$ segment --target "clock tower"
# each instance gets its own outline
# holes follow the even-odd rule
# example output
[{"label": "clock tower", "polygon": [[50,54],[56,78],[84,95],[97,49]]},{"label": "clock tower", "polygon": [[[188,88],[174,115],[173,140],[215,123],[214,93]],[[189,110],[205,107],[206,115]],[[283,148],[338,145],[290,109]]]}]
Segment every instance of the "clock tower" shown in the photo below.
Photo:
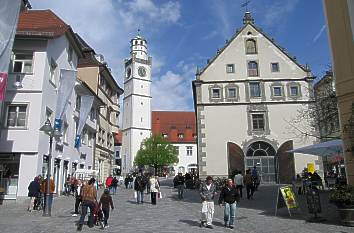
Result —
[{"label": "clock tower", "polygon": [[130,41],[130,58],[125,60],[124,90],[123,109],[122,136],[123,134],[121,156],[122,160],[123,172],[126,174],[130,172],[133,166],[134,159],[144,139],[150,137],[151,133],[151,66],[152,58],[148,56],[147,45],[147,41],[138,34],[138,35]]}]

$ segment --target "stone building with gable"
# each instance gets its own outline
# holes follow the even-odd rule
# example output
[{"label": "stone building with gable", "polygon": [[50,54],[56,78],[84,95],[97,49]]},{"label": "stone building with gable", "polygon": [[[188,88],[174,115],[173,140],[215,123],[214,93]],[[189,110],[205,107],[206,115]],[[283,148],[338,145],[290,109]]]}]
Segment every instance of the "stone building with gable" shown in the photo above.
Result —
[{"label": "stone building with gable", "polygon": [[306,108],[312,99],[312,84],[313,78],[307,66],[300,65],[295,58],[288,54],[259,28],[255,24],[250,12],[246,12],[243,21],[243,27],[236,32],[207,64],[204,68],[197,70],[196,78],[193,82],[193,92],[197,123],[198,164],[200,178],[208,175],[224,177],[237,170],[244,171],[255,166],[260,172],[262,183],[290,183],[297,173],[301,173],[308,163],[314,163],[316,170],[322,170],[321,162],[317,156],[287,153],[291,149],[312,144],[315,138],[310,137],[297,137],[297,128],[306,127],[307,122],[301,122],[301,126],[292,127],[290,123],[297,115],[301,108]]}]

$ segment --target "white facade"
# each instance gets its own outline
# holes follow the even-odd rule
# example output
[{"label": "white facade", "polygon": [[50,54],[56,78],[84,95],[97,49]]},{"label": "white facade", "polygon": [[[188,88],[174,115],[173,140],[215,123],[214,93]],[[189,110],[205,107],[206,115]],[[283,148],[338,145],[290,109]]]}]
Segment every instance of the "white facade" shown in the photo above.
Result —
[{"label": "white facade", "polygon": [[175,173],[180,172],[184,174],[188,172],[192,172],[194,169],[195,173],[197,168],[197,147],[196,143],[187,143],[183,144],[177,143],[179,144],[174,144],[172,145],[179,149],[177,149],[178,153],[179,162],[173,166]]},{"label": "white facade", "polygon": [[131,58],[126,60],[125,65],[124,93],[123,106],[124,110],[123,114],[122,131],[123,136],[122,143],[122,149],[121,153],[122,159],[123,173],[129,173],[133,166],[135,156],[140,147],[142,141],[146,138],[150,137],[151,133],[151,57],[148,57],[146,40],[139,36],[138,36],[131,40]]},{"label": "white facade", "polygon": [[[78,57],[66,34],[53,39],[41,40],[22,38],[16,38],[13,49],[14,53],[6,94],[4,119],[2,120],[4,124],[1,130],[0,147],[0,168],[11,168],[11,175],[7,177],[3,170],[1,174],[1,184],[7,188],[7,198],[13,198],[27,196],[28,192],[28,186],[35,176],[46,174],[48,168],[43,158],[49,151],[49,137],[39,130],[48,117],[53,125],[57,98],[57,93],[61,69],[76,70]],[[87,138],[87,143],[83,144],[78,151],[74,146],[74,142],[76,130],[76,122],[79,113],[75,111],[76,87],[70,99],[66,112],[63,125],[65,134],[59,142],[53,140],[52,162],[51,173],[56,185],[56,191],[59,195],[63,188],[65,177],[76,169],[81,167],[88,168],[92,167],[94,138]],[[27,53],[27,69],[15,73],[12,69],[17,59],[16,54]],[[88,118],[85,127],[87,131],[95,132],[97,120]],[[15,113],[10,113],[12,105],[17,109]],[[26,111],[21,111],[17,106],[21,106]],[[8,122],[13,118],[16,122]],[[25,120],[23,124],[19,119]],[[88,140],[92,140],[89,144]]]},{"label": "white facade", "polygon": [[[321,169],[317,156],[295,154],[293,159],[286,160],[285,155],[287,143],[292,143],[292,148],[313,144],[314,138],[310,137],[298,137],[298,133],[290,124],[302,108],[306,108],[312,94],[311,75],[307,69],[301,66],[270,39],[253,24],[253,19],[246,13],[244,27],[229,40],[223,49],[219,50],[215,56],[204,69],[198,71],[196,79],[193,83],[197,114],[198,142],[198,155],[199,173],[202,177],[207,175],[220,176],[226,176],[237,170],[243,170],[256,166],[263,176],[263,182],[276,182],[288,166],[291,171],[286,174],[288,180],[297,173],[301,173],[308,163],[315,163],[317,170]],[[297,127],[301,129],[306,128],[308,122],[301,122]]]}]

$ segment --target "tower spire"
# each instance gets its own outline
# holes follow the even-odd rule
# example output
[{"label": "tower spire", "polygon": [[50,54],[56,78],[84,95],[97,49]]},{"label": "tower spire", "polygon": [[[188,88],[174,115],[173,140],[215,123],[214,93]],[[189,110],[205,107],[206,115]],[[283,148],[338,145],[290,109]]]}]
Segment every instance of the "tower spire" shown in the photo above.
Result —
[{"label": "tower spire", "polygon": [[245,12],[244,18],[243,19],[243,23],[246,24],[252,24],[254,23],[254,19],[252,17],[251,13],[249,12],[248,5],[250,4],[251,0],[245,0],[245,2],[241,5],[242,9],[244,7],[246,11]]}]

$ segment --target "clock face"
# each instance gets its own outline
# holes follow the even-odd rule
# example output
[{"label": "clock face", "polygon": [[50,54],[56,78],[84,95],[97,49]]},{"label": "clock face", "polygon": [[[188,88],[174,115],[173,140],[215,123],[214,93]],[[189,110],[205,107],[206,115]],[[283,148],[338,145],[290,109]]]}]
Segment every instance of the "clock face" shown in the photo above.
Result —
[{"label": "clock face", "polygon": [[146,76],[146,69],[142,66],[141,65],[138,69],[138,72],[139,76],[144,77]]},{"label": "clock face", "polygon": [[132,72],[131,68],[128,68],[126,72],[126,77],[129,78],[130,78]]}]

